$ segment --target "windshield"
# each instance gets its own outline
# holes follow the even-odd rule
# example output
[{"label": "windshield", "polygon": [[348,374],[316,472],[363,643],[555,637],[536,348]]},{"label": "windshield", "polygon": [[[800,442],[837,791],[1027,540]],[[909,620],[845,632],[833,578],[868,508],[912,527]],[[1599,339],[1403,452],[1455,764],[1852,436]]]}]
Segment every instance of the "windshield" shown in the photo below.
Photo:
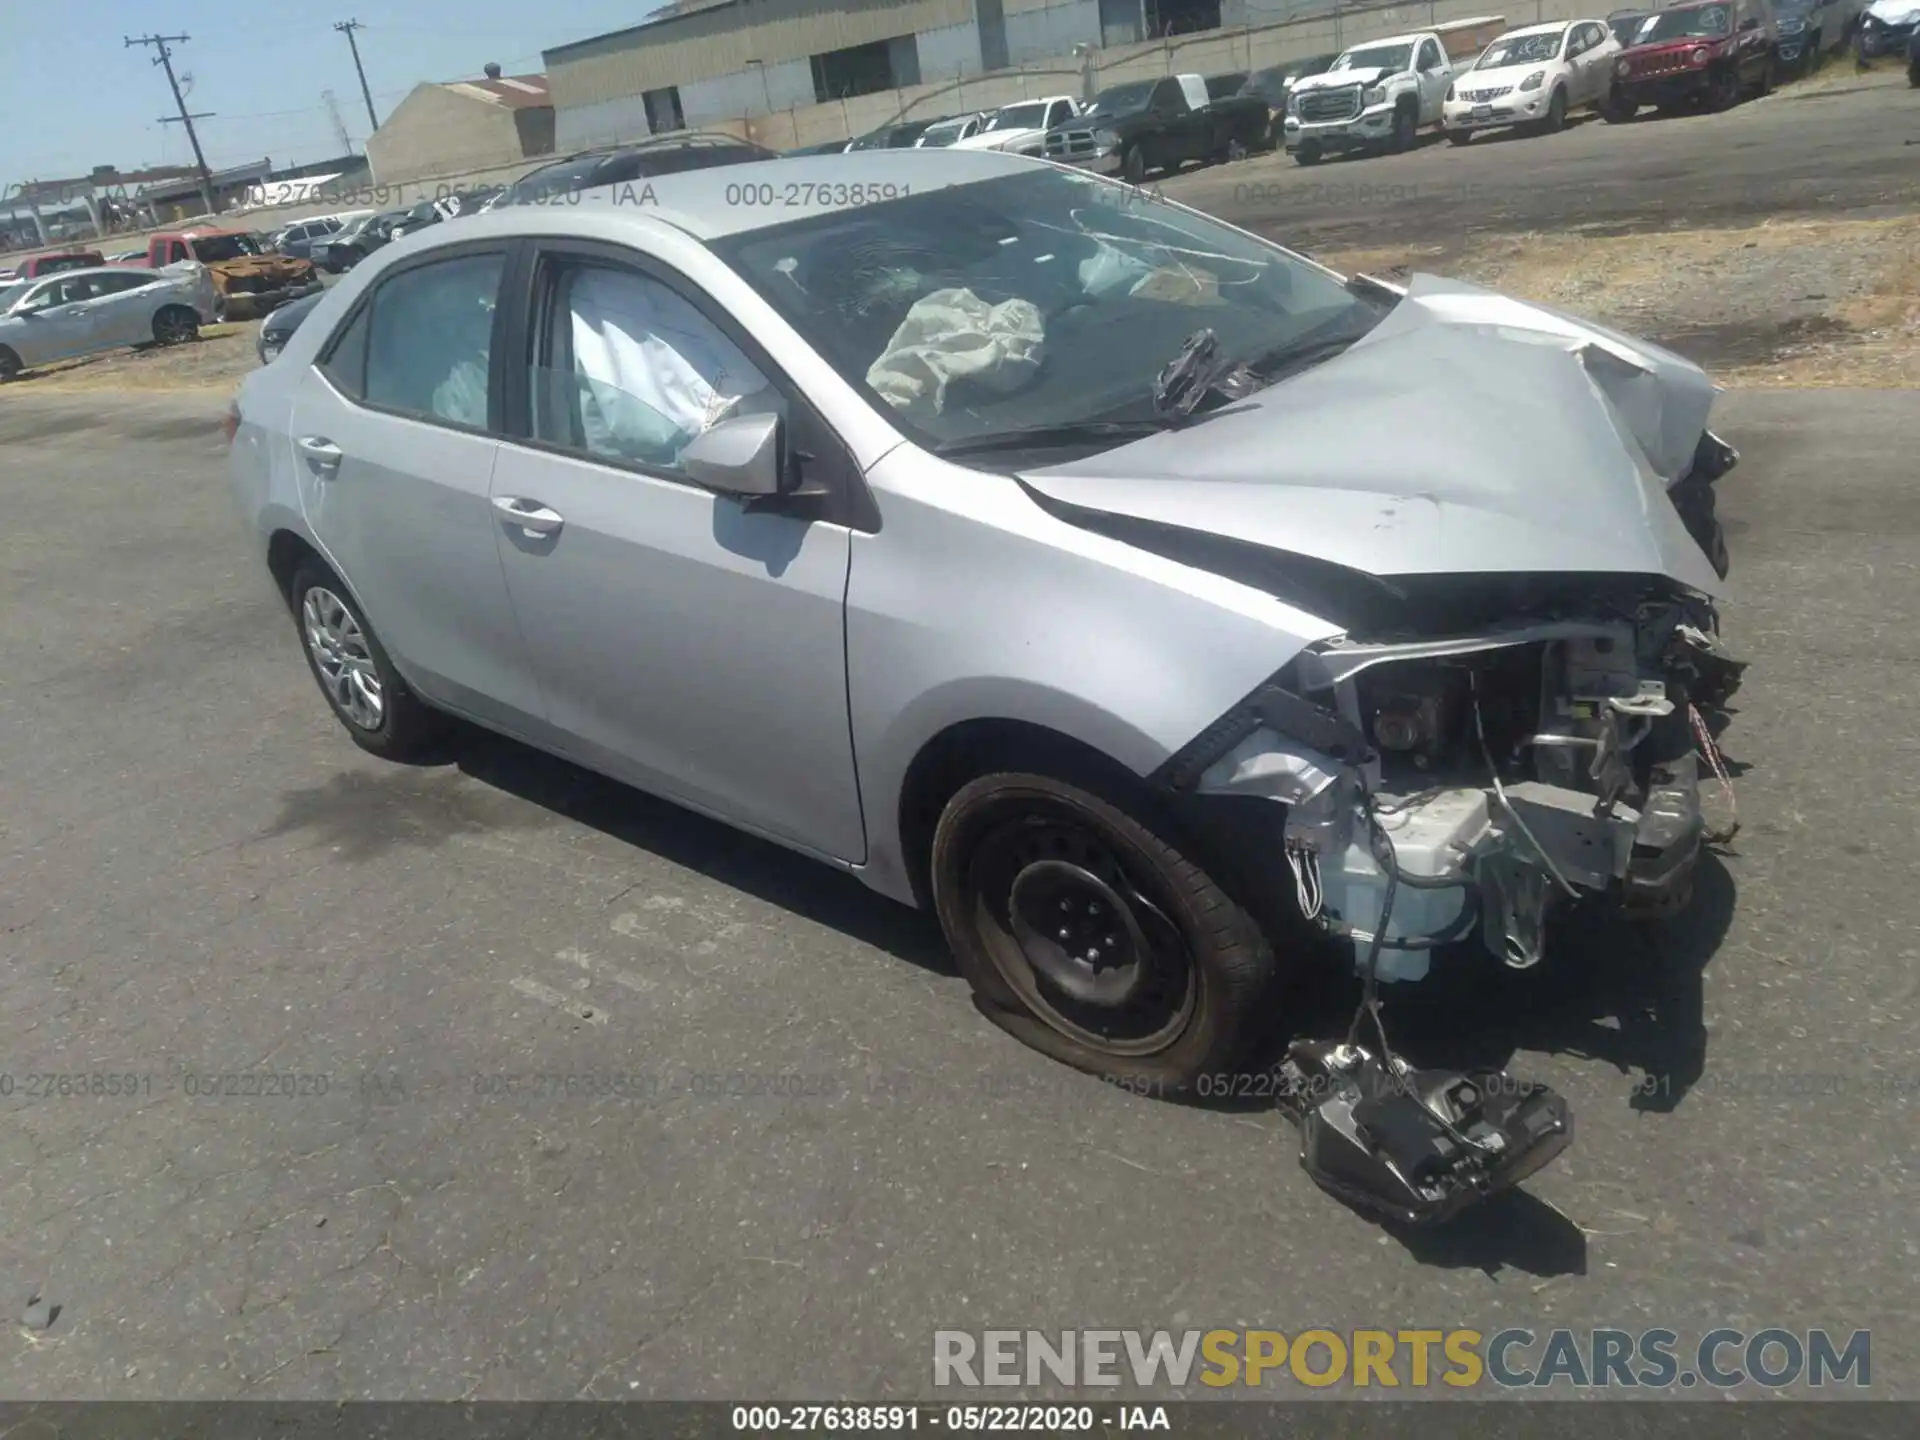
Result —
[{"label": "windshield", "polygon": [[954,120],[927,127],[919,143],[924,148],[937,148],[951,145],[962,136],[967,127],[971,122],[967,120]]},{"label": "windshield", "polygon": [[1647,18],[1643,13],[1637,13],[1611,19],[1608,25],[1616,41],[1623,46],[1631,44],[1634,35]]},{"label": "windshield", "polygon": [[1087,116],[1124,113],[1144,107],[1156,81],[1143,81],[1116,86],[1100,93],[1084,113]]},{"label": "windshield", "polygon": [[204,264],[263,254],[262,248],[250,234],[193,236],[191,246],[195,258]]},{"label": "windshield", "polygon": [[1045,122],[1046,101],[1010,105],[999,110],[991,119],[985,128],[990,131],[1001,131],[1038,128]]},{"label": "windshield", "polygon": [[1026,429],[1112,419],[1151,419],[1156,377],[1197,330],[1213,329],[1223,359],[1270,359],[1290,345],[1361,334],[1385,311],[1304,260],[1170,203],[1133,204],[1123,186],[1050,167],[805,218],[717,241],[718,253],[795,326],[834,368],[902,429],[926,444],[954,444]]},{"label": "windshield", "polygon": [[1495,41],[1480,58],[1473,69],[1484,70],[1550,61],[1557,57],[1566,32],[1562,30],[1505,37]]},{"label": "windshield", "polygon": [[1668,10],[1647,17],[1635,38],[1635,44],[1645,44],[1696,37],[1720,37],[1729,34],[1729,20],[1727,8],[1721,4],[1686,10]]},{"label": "windshield", "polygon": [[1373,69],[1377,68],[1400,72],[1409,70],[1412,52],[1412,44],[1401,44],[1361,48],[1343,53],[1331,68],[1335,71]]}]

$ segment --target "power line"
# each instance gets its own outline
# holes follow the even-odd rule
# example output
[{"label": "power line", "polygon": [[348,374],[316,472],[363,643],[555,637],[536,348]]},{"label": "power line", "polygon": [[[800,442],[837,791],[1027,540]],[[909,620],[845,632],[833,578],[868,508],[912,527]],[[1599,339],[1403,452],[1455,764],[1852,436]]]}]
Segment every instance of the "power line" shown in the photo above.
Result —
[{"label": "power line", "polygon": [[333,28],[337,31],[345,34],[349,42],[371,126],[376,132],[379,125],[354,33],[358,28],[365,28],[356,18],[334,23]]},{"label": "power line", "polygon": [[[171,63],[171,44],[185,44],[191,38],[184,34],[176,35],[151,34],[141,37],[123,37],[125,47],[152,46],[158,53],[153,63],[164,68],[178,111],[177,122],[183,125],[192,147],[197,167],[202,197],[209,215],[218,213],[211,178],[193,122],[197,118],[209,118],[211,112],[189,114]],[[162,117],[161,124],[176,123],[172,117]]]}]

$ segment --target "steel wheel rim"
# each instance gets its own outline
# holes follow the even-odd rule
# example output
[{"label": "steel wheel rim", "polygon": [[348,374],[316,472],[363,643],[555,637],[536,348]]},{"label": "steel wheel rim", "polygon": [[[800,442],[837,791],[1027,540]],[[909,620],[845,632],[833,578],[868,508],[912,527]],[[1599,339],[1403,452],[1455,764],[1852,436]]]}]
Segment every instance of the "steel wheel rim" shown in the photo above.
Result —
[{"label": "steel wheel rim", "polygon": [[159,337],[163,343],[171,344],[183,342],[191,331],[184,317],[178,314],[168,313],[159,317]]},{"label": "steel wheel rim", "polygon": [[1148,1056],[1166,1050],[1186,1029],[1197,1004],[1200,975],[1178,927],[1131,877],[1112,846],[1077,817],[1031,812],[998,825],[981,838],[969,867],[977,931],[999,976],[1044,1024],[1070,1038],[1116,1058]]},{"label": "steel wheel rim", "polygon": [[302,603],[302,626],[309,654],[323,688],[335,710],[356,727],[369,731],[378,730],[385,716],[384,694],[378,672],[362,627],[341,598],[321,585],[308,589]]}]

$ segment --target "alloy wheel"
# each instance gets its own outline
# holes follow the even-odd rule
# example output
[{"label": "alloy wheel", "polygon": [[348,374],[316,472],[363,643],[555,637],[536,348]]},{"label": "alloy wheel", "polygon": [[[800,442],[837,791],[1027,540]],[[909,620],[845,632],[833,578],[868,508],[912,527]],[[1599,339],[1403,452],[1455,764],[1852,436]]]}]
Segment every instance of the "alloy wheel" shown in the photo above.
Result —
[{"label": "alloy wheel", "polygon": [[155,324],[156,338],[163,346],[184,343],[193,337],[197,330],[197,325],[188,319],[185,314],[176,310],[167,310],[156,317]]},{"label": "alloy wheel", "polygon": [[307,590],[302,602],[302,628],[311,658],[329,699],[339,713],[352,724],[366,731],[378,730],[385,716],[385,701],[381,681],[363,629],[347,605],[332,590],[316,585]]}]

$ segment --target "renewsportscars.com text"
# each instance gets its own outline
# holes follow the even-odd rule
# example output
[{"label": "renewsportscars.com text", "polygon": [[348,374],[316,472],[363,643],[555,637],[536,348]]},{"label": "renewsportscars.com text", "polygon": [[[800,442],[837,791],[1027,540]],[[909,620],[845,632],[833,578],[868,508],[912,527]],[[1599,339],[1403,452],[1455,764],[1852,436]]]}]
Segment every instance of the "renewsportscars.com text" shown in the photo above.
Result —
[{"label": "renewsportscars.com text", "polygon": [[1076,1387],[1344,1387],[1354,1389],[1450,1387],[1602,1388],[1869,1387],[1871,1376],[1871,1332],[1769,1327],[1756,1330],[1712,1329],[1687,1342],[1674,1329],[1505,1329],[1487,1334],[1475,1329],[1235,1330],[938,1331],[934,1338],[933,1384],[940,1389],[1056,1385]]}]

